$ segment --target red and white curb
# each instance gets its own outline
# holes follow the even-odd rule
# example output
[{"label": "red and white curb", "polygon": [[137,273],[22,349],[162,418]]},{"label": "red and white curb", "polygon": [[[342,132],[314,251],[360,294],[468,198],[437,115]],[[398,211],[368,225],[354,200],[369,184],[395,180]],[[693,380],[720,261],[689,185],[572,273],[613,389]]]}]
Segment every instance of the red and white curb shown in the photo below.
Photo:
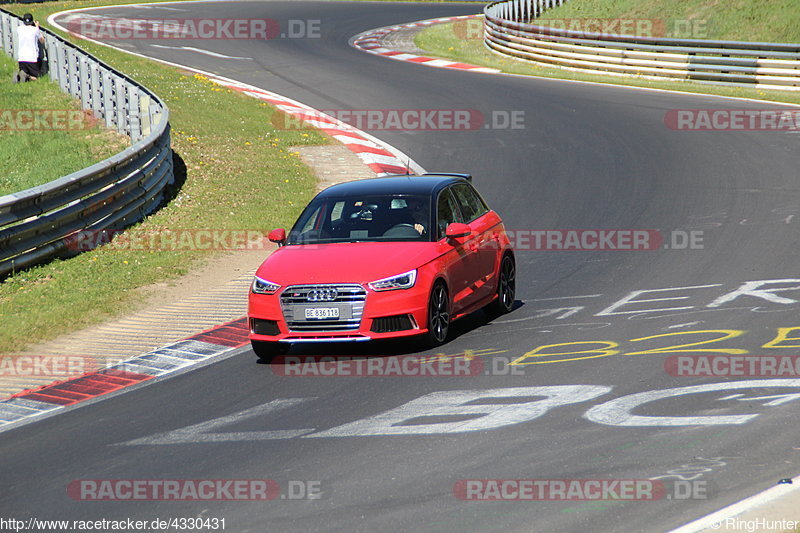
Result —
[{"label": "red and white curb", "polygon": [[500,73],[501,71],[497,69],[485,67],[433,57],[419,55],[389,48],[384,46],[383,39],[386,35],[400,30],[427,26],[460,20],[478,18],[483,15],[465,15],[432,19],[374,29],[358,34],[353,38],[352,45],[362,51],[396,60],[405,61],[432,67],[488,73]]},{"label": "red and white curb", "polygon": [[232,351],[249,343],[248,335],[249,331],[247,318],[242,318],[215,327],[190,337],[101,370],[87,373],[77,377],[18,393],[0,403],[0,433],[14,428],[61,412],[65,409],[114,396],[122,392],[160,380],[159,378],[170,377],[207,365],[233,355]]}]

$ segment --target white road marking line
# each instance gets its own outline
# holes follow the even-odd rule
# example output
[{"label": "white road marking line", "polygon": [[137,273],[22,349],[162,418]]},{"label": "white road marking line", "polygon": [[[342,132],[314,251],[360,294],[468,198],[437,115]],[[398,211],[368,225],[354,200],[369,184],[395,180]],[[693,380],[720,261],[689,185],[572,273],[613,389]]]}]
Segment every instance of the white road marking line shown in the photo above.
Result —
[{"label": "white road marking line", "polygon": [[176,47],[155,44],[151,44],[150,46],[163,49],[184,50],[191,51],[214,57],[228,59],[253,60],[249,57],[230,56],[206,50],[198,48],[186,46]]},{"label": "white road marking line", "polygon": [[124,442],[117,445],[165,445],[189,443],[250,441],[282,439],[292,438],[313,432],[314,428],[291,430],[280,430],[225,432],[215,432],[216,429],[255,417],[262,419],[273,413],[281,411],[315,399],[317,398],[289,398],[278,399],[232,414],[174,430]]},{"label": "white road marking line", "polygon": [[591,408],[583,415],[586,419],[599,424],[623,427],[674,427],[689,426],[734,425],[744,424],[761,415],[757,414],[734,415],[724,416],[719,415],[701,416],[648,416],[631,414],[638,407],[648,403],[673,397],[719,391],[758,388],[787,387],[800,388],[800,379],[768,379],[715,383],[662,390],[656,390],[632,394],[606,402]]},{"label": "white road marking line", "polygon": [[604,294],[592,294],[588,295],[564,296],[544,298],[539,298],[526,300],[522,300],[523,302],[546,301],[558,300],[569,299],[592,298],[600,297]]},{"label": "white road marking line", "polygon": [[687,327],[700,324],[703,322],[701,321],[695,321],[693,322],[678,324],[669,326],[668,325],[666,329],[675,329],[680,328]]},{"label": "white road marking line", "polygon": [[[531,421],[545,414],[555,407],[589,401],[611,391],[611,387],[592,385],[570,385],[562,386],[523,387],[479,390],[461,390],[436,392],[425,395],[388,411],[306,436],[301,438],[443,434],[490,430]],[[421,418],[448,416],[471,417],[466,420],[451,422],[446,421],[419,423],[413,423]],[[503,399],[520,399],[520,403],[504,403]],[[540,396],[544,399],[531,399]]]}]

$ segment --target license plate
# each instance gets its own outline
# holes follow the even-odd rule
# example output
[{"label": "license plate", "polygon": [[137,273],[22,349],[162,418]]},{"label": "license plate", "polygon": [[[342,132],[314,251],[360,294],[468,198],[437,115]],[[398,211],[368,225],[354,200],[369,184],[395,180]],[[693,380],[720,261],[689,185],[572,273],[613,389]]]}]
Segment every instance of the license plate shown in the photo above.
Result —
[{"label": "license plate", "polygon": [[330,319],[339,319],[339,309],[335,307],[330,308],[305,308],[305,317],[307,320]]}]

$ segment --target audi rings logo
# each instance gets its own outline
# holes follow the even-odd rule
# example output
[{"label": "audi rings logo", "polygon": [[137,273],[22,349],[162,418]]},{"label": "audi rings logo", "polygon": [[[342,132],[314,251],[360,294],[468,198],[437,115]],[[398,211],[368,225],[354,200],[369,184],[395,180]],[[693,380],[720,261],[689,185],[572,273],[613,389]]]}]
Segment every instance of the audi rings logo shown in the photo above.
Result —
[{"label": "audi rings logo", "polygon": [[310,291],[307,296],[307,301],[312,302],[330,301],[334,301],[338,295],[337,289],[333,288],[325,288],[323,289],[315,289]]}]

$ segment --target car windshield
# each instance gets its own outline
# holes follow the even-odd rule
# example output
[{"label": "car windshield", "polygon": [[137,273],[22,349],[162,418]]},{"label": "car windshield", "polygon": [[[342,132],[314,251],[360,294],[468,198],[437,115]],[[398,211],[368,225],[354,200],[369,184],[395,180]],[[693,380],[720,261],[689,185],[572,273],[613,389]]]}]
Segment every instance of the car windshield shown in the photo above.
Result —
[{"label": "car windshield", "polygon": [[305,209],[288,235],[287,244],[314,244],[347,242],[422,241],[430,241],[431,214],[429,197],[416,195],[385,194],[356,197],[328,197],[315,199]]}]

